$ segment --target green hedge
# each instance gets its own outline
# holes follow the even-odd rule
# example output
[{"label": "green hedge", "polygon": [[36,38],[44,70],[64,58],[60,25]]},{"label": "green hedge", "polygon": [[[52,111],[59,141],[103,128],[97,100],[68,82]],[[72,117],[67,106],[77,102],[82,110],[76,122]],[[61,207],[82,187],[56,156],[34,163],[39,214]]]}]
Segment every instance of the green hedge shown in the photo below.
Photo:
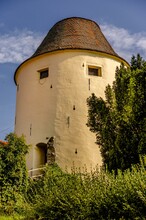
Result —
[{"label": "green hedge", "polygon": [[35,219],[62,220],[71,219],[88,219],[86,220],[95,219],[133,219],[146,219],[146,172],[144,166],[134,166],[132,170],[128,170],[123,173],[119,171],[117,177],[113,174],[102,172],[99,173],[98,170],[92,171],[90,174],[85,172],[83,174],[76,172],[69,174],[63,173],[59,168],[55,167],[46,167],[45,175],[42,180],[35,181],[31,181],[27,199],[33,211],[31,214],[31,218],[33,213]]},{"label": "green hedge", "polygon": [[[128,170],[123,173],[119,171],[117,177],[113,174],[96,170],[95,170],[88,174],[85,170],[83,173],[73,170],[71,174],[65,173],[60,170],[58,166],[46,166],[43,177],[36,180],[29,180],[28,192],[23,196],[16,191],[12,192],[8,190],[11,196],[14,196],[16,200],[12,199],[8,199],[9,203],[5,205],[5,210],[7,210],[7,215],[11,215],[13,219],[19,219],[32,220],[36,219],[51,220],[80,220],[84,219],[88,220],[107,219],[114,220],[119,219],[123,220],[126,219],[137,220],[146,219],[146,174],[145,165],[133,166],[131,170]],[[1,216],[4,212],[0,214],[0,219],[5,217]],[[13,218],[14,216],[18,217]]]}]

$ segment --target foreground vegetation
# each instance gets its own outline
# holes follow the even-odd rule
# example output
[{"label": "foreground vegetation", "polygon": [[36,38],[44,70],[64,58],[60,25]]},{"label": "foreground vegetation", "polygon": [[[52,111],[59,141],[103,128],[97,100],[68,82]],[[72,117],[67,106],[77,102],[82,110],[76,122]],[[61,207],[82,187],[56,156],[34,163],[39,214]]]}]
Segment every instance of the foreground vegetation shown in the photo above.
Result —
[{"label": "foreground vegetation", "polygon": [[102,172],[98,173],[98,169],[88,173],[85,171],[81,174],[73,169],[71,174],[63,173],[56,164],[50,167],[46,166],[43,177],[37,180],[30,180],[26,194],[19,194],[15,191],[11,192],[12,196],[5,203],[1,203],[1,215],[17,216],[17,220],[19,215],[23,219],[42,219],[46,220],[73,219],[86,219],[90,220],[99,219],[138,219],[146,219],[146,173],[144,165],[138,166],[133,166],[131,170],[127,170],[123,173],[119,170],[117,177],[112,173]]},{"label": "foreground vegetation", "polygon": [[134,56],[131,61],[131,65],[128,69],[122,65],[116,71],[115,81],[112,86],[107,87],[105,93],[106,100],[97,97],[93,94],[87,101],[89,110],[88,119],[88,125],[91,131],[96,134],[96,141],[100,148],[103,159],[104,167],[104,171],[100,171],[96,169],[87,174],[86,167],[84,171],[76,170],[73,166],[71,175],[62,171],[57,165],[47,166],[44,169],[42,177],[38,179],[30,179],[27,174],[25,158],[29,148],[26,144],[23,137],[18,137],[14,134],[9,134],[6,138],[5,144],[0,142],[0,220],[10,220],[14,219],[33,220],[37,219],[50,220],[103,220],[125,220],[137,220],[146,219],[146,147],[146,116],[145,112],[146,106],[146,92],[145,88],[146,78],[146,61],[143,61],[139,54],[136,59]]},{"label": "foreground vegetation", "polygon": [[123,172],[119,170],[117,171],[117,175],[113,172],[94,170],[87,174],[86,169],[81,172],[73,167],[71,174],[64,172],[56,165],[50,166],[46,166],[42,178],[32,180],[28,177],[25,162],[25,156],[28,151],[28,148],[23,137],[18,137],[14,134],[9,134],[6,138],[6,145],[0,144],[0,188],[0,219],[3,220],[19,219],[28,220],[38,219],[51,220],[85,219],[89,220],[100,219],[133,219],[146,219],[146,172],[145,170],[146,162],[144,161],[145,157],[141,157],[141,164],[134,165]]}]

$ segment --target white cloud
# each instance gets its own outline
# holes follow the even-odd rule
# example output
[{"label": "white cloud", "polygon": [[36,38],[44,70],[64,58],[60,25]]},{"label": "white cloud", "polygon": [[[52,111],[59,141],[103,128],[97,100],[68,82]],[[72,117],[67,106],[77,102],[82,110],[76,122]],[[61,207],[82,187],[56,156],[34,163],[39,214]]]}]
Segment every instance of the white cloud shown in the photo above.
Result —
[{"label": "white cloud", "polygon": [[[20,31],[15,31],[4,35],[0,34],[0,63],[4,63],[8,62],[15,63],[20,63],[32,55],[41,42],[44,36],[43,35],[26,30]],[[143,58],[146,59],[146,32],[136,33],[132,34],[127,30],[123,28],[116,27],[112,25],[107,24],[103,24],[102,26],[101,24],[101,29],[108,40],[116,52],[122,57],[128,61],[130,61],[132,54],[137,55],[135,54],[140,53]]]},{"label": "white cloud", "polygon": [[4,35],[0,34],[0,63],[4,63],[8,62],[15,63],[20,63],[32,55],[42,40],[42,36],[40,34],[31,32],[32,31],[24,30],[20,32],[18,31],[16,31],[12,33],[6,34]]},{"label": "white cloud", "polygon": [[105,24],[100,26],[104,34],[112,46],[114,50],[118,53],[118,55],[122,57],[128,61],[130,61],[132,55],[136,55],[138,52],[144,58],[142,59],[146,59],[146,32],[135,33],[133,34],[131,33],[127,30],[123,28],[119,28],[112,25]]}]

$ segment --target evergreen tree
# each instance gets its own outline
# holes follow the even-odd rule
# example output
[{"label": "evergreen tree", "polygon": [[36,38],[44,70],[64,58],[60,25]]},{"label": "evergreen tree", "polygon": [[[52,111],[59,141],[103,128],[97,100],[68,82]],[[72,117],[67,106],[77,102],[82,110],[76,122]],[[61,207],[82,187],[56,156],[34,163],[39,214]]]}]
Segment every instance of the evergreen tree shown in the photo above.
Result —
[{"label": "evergreen tree", "polygon": [[96,134],[96,142],[100,147],[101,154],[103,159],[103,164],[107,167],[109,171],[119,169],[124,170],[131,167],[132,163],[133,164],[139,163],[140,155],[146,154],[146,91],[145,87],[146,83],[146,62],[142,58],[138,53],[137,57],[133,56],[131,60],[131,66],[127,69],[122,63],[120,67],[116,69],[115,80],[111,88],[110,84],[106,87],[105,94],[106,99],[99,98],[92,94],[92,96],[87,99],[88,111],[88,121],[87,126],[89,126],[90,130]]}]

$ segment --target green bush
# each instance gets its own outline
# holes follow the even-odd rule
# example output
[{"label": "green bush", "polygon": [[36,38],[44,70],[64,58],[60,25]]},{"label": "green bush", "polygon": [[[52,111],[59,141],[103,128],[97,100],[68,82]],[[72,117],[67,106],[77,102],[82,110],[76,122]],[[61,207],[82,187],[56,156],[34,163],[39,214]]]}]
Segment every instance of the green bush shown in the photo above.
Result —
[{"label": "green bush", "polygon": [[[8,215],[17,216],[13,219],[19,219],[32,220],[36,219],[51,220],[84,220],[82,219],[93,220],[97,219],[104,220],[128,220],[137,220],[146,219],[146,179],[145,162],[142,163],[144,164],[132,166],[132,168],[123,172],[119,170],[117,176],[113,173],[104,172],[97,169],[93,170],[89,173],[86,172],[86,168],[82,173],[74,168],[72,170],[71,174],[64,172],[56,165],[50,166],[46,165],[43,177],[36,179],[29,179],[27,190],[25,190],[23,194],[18,191],[14,186],[9,185],[5,185],[5,189],[3,188],[6,201],[0,204],[1,211],[3,208]],[[5,208],[3,204],[6,204]],[[1,217],[3,213],[0,213]]]},{"label": "green bush", "polygon": [[145,170],[144,166],[135,166],[130,170],[128,170],[123,173],[119,171],[117,177],[113,174],[103,172],[99,172],[98,169],[93,172],[89,173],[80,173],[74,172],[71,174],[63,173],[58,167],[54,166],[49,167],[47,166],[45,171],[44,176],[41,180],[32,181],[30,185],[28,199],[30,204],[31,200],[31,206],[34,210],[33,214],[35,219],[54,220],[65,219],[86,219],[90,220],[95,219],[139,219],[146,219],[146,179]]},{"label": "green bush", "polygon": [[24,196],[23,196],[26,192],[27,190],[28,180],[26,167],[25,156],[28,151],[28,147],[25,142],[24,137],[17,137],[15,134],[11,133],[6,138],[7,144],[0,144],[0,197],[0,213],[8,214],[12,214],[14,212],[22,212],[23,208],[24,200]]}]

